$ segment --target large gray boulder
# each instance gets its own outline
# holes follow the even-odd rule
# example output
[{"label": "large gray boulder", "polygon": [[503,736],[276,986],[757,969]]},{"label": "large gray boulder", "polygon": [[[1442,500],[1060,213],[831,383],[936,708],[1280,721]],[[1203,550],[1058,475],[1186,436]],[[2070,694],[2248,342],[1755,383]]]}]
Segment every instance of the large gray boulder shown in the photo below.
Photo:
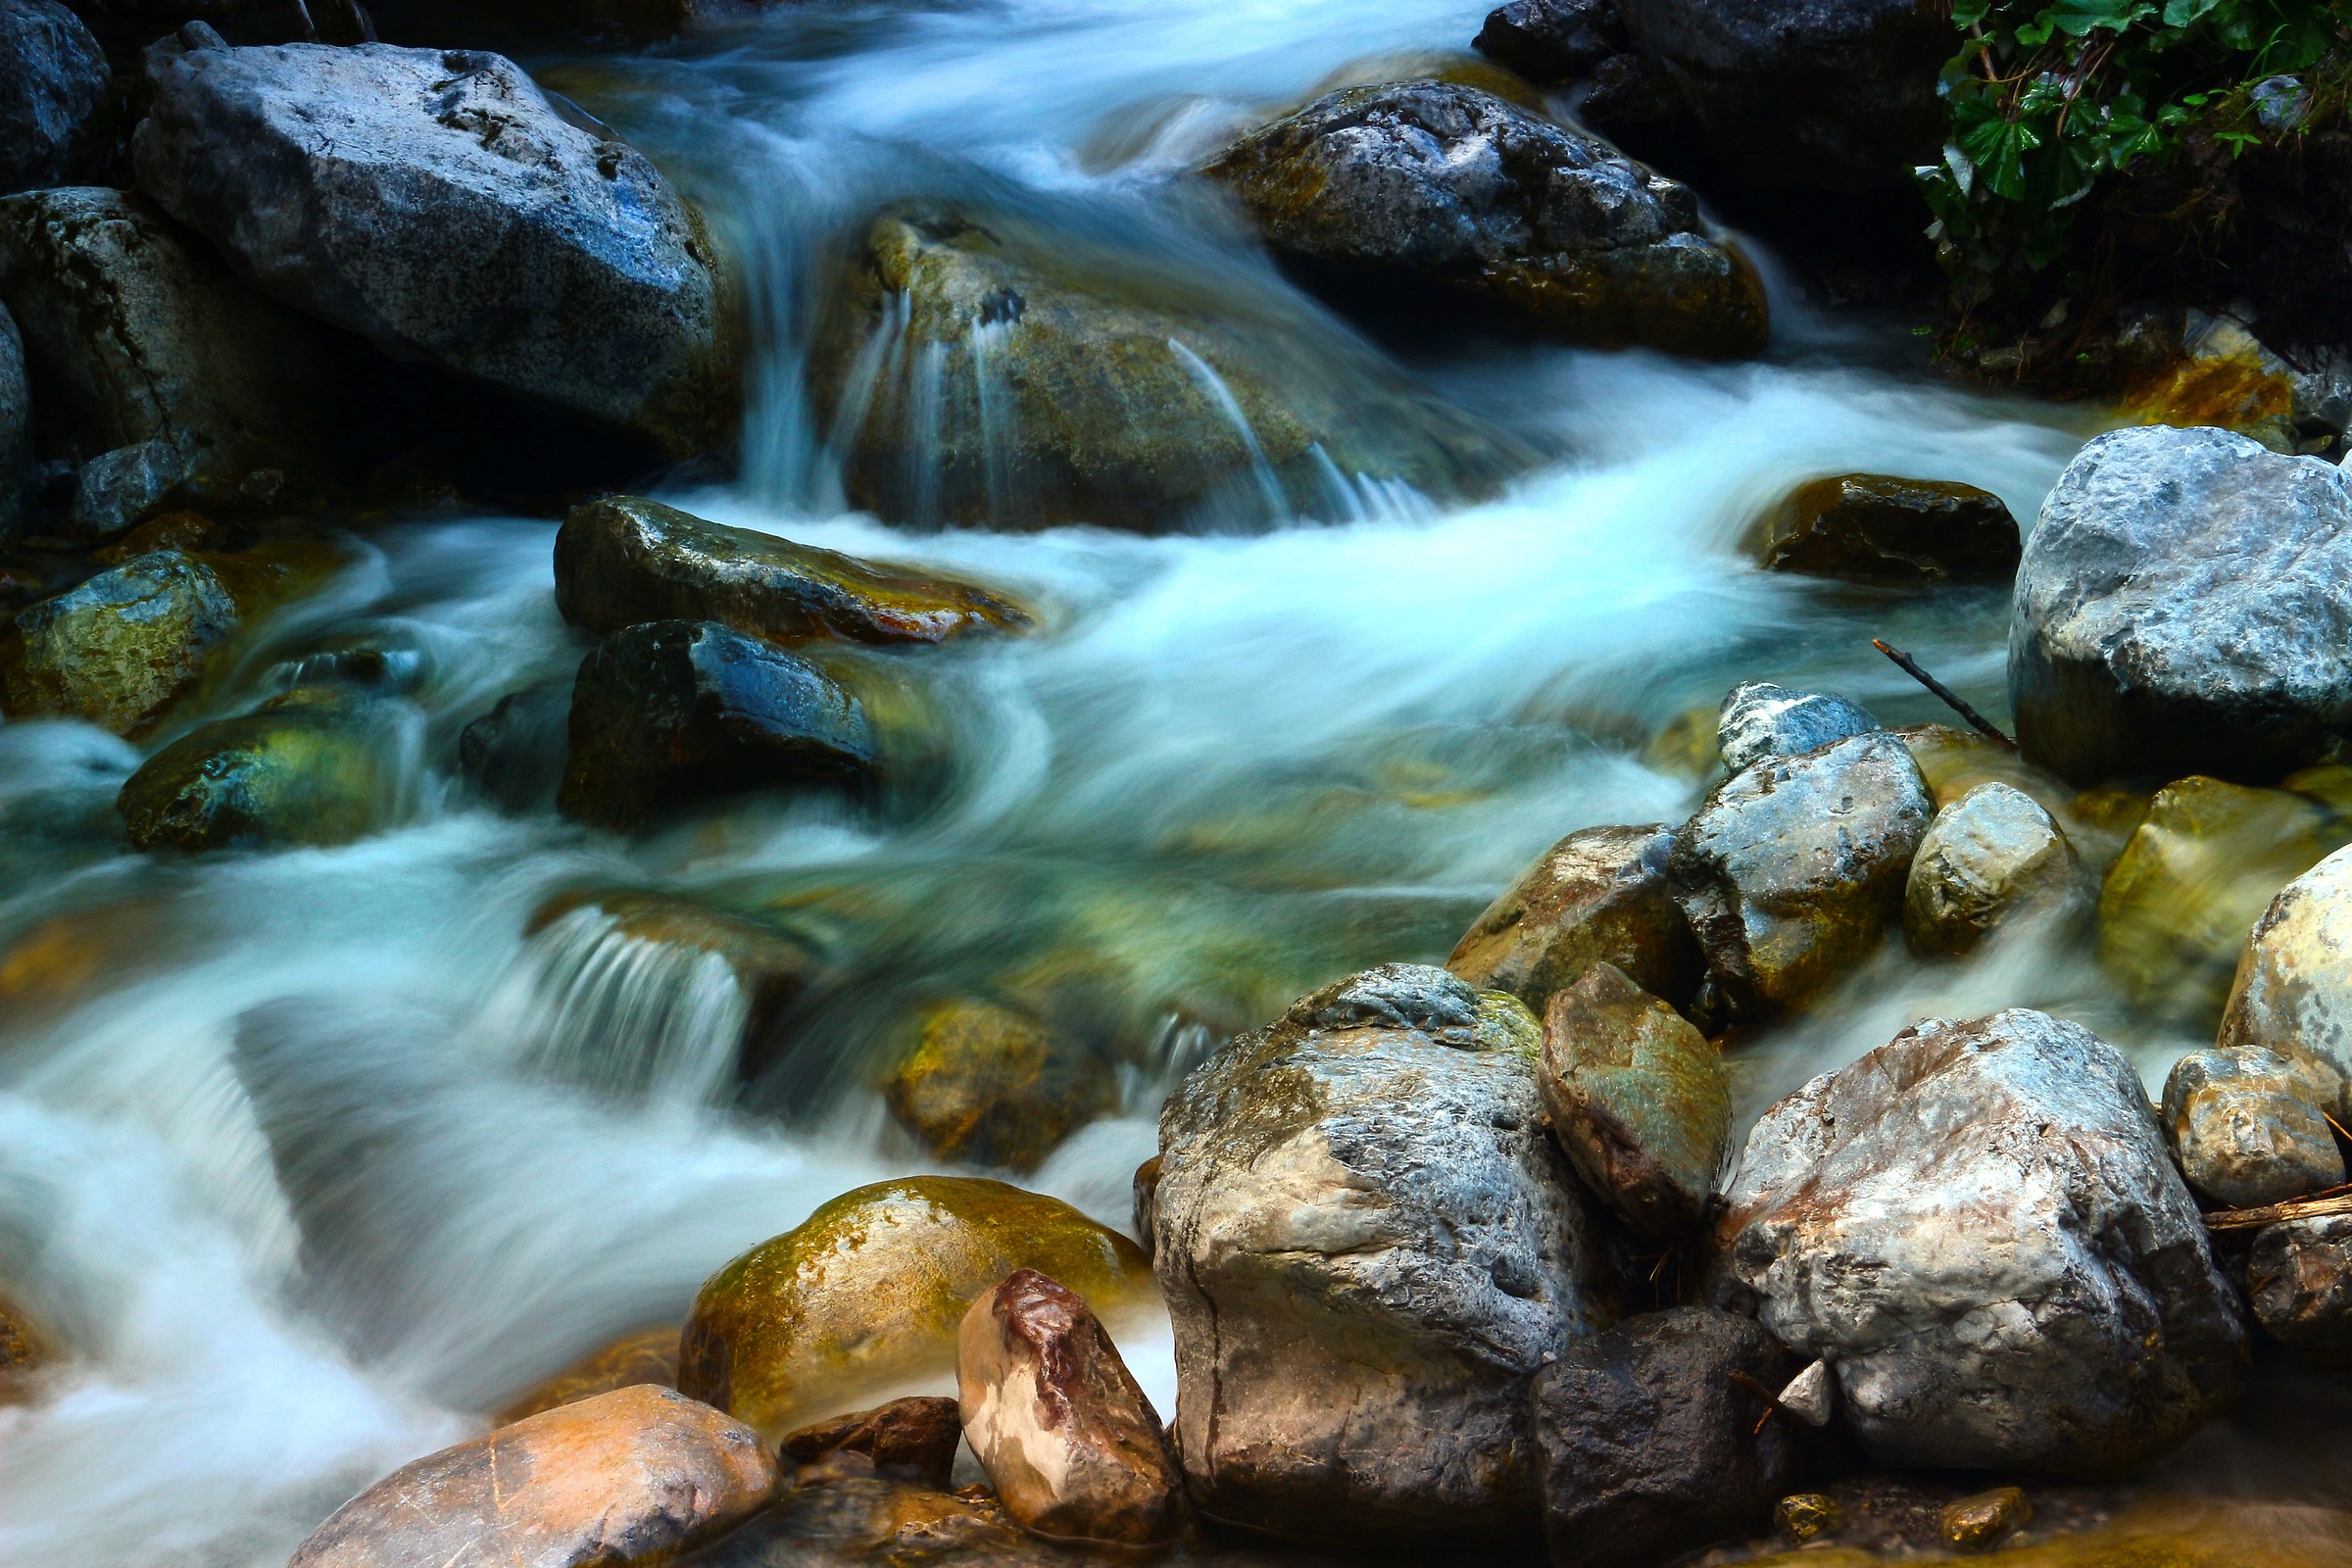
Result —
[{"label": "large gray boulder", "polygon": [[481,52],[303,45],[191,49],[158,69],[153,109],[132,139],[137,181],[170,212],[216,243],[239,272],[274,296],[368,337],[396,354],[422,357],[503,388],[639,431],[677,454],[702,450],[727,438],[737,391],[718,268],[702,227],[652,166],[632,148],[570,123],[511,60]]},{"label": "large gray boulder", "polygon": [[111,89],[110,73],[101,46],[76,15],[56,0],[0,0],[0,194],[65,183],[87,174],[95,129]]},{"label": "large gray boulder", "polygon": [[2029,758],[2082,784],[2130,774],[2171,778],[2198,772],[2238,779],[2272,777],[2294,766],[2307,750],[2352,727],[2352,474],[2315,458],[2283,457],[2226,430],[2151,426],[2114,431],[2085,445],[2046,500],[2018,570],[2009,644],[2009,676],[2019,741]]},{"label": "large gray boulder", "polygon": [[1607,1327],[1613,1300],[1592,1217],[1577,1179],[1544,1129],[1534,1020],[1514,999],[1474,990],[1443,970],[1399,963],[1353,976],[1299,1001],[1268,1028],[1238,1037],[1188,1077],[1162,1111],[1152,1264],[1172,1315],[1178,1374],[1177,1440],[1195,1501],[1209,1515],[1309,1541],[1528,1542],[1540,1527],[1528,1410],[1532,1378],[1568,1339]]},{"label": "large gray boulder", "polygon": [[1926,1020],[1844,1069],[1821,1076],[1771,1108],[1751,1131],[1720,1229],[1728,1297],[1755,1303],[1765,1326],[1800,1354],[1825,1359],[1836,1378],[1843,1417],[1876,1462],[1888,1465],[2090,1475],[2121,1470],[2180,1442],[2237,1392],[2246,1344],[2232,1292],[2215,1268],[2197,1206],[2178,1174],[2136,1073],[2119,1052],[2076,1024],[2014,1008],[1977,1021]]},{"label": "large gray boulder", "polygon": [[1719,359],[1754,354],[1765,343],[1767,308],[1758,274],[1736,249],[1707,231],[1690,189],[1635,164],[1605,142],[1575,132],[1493,93],[1447,80],[1421,80],[1344,89],[1243,137],[1204,166],[1204,173],[1233,190],[1278,254],[1302,262],[1422,286],[1432,283],[1497,303],[1539,327],[1574,341],[1609,346],[1636,344]]}]

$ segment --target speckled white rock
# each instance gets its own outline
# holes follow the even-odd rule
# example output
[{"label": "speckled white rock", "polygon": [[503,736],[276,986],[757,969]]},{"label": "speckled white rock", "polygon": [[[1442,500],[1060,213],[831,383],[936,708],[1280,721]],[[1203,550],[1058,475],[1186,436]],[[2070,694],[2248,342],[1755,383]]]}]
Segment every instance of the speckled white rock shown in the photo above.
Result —
[{"label": "speckled white rock", "polygon": [[1966,954],[2001,923],[2014,916],[2061,909],[2083,894],[2079,865],[2067,839],[2050,813],[2025,792],[2001,782],[1983,783],[1936,815],[1913,859],[1906,884],[1904,925],[1914,947],[1926,953]]},{"label": "speckled white rock", "polygon": [[2352,847],[2335,852],[2286,885],[2253,927],[2232,987],[2217,1041],[2224,1047],[2257,1046],[2291,1054],[2310,1054],[2329,1063],[2340,1073],[2352,1075]]},{"label": "speckled white rock", "polygon": [[1867,733],[1882,727],[1870,712],[1839,696],[1791,689],[1765,682],[1745,682],[1734,687],[1724,698],[1718,716],[1717,743],[1726,769],[1734,774],[1767,758],[1800,755],[1848,736]]}]

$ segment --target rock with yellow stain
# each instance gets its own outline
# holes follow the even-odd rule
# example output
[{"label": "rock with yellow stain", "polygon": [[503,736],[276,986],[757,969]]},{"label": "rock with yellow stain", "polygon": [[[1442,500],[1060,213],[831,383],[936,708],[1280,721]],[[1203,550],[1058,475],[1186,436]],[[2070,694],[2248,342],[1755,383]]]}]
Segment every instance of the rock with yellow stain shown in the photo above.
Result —
[{"label": "rock with yellow stain", "polygon": [[1508,991],[1540,1014],[1554,992],[1572,984],[1597,961],[1615,964],[1644,990],[1673,1002],[1687,1002],[1697,985],[1703,962],[1687,921],[1667,885],[1666,868],[1675,834],[1662,824],[1584,828],[1552,846],[1483,912],[1447,957],[1446,967],[1476,988]]},{"label": "rock with yellow stain", "polygon": [[894,1117],[941,1159],[996,1166],[1022,1172],[1034,1169],[1070,1132],[1116,1107],[1117,1096],[1111,1068],[1100,1055],[1031,1015],[977,998],[963,998],[935,1004],[917,1018],[914,1043],[884,1083],[884,1100]]},{"label": "rock with yellow stain", "polygon": [[698,1294],[682,1340],[679,1387],[777,1436],[820,1417],[868,1404],[887,1395],[945,1382],[955,1366],[956,1331],[968,1304],[1018,1267],[1037,1268],[1078,1292],[1100,1316],[1116,1325],[1151,1305],[1153,1296],[1148,1262],[1134,1244],[1053,1199],[985,1179],[922,1176],[873,1184],[833,1199],[796,1229],[751,1250],[711,1276]]},{"label": "rock with yellow stain", "polygon": [[2146,815],[2105,879],[2099,902],[2099,961],[2137,1003],[2209,1025],[2221,1015],[2247,933],[2283,888],[2352,835],[2341,819],[2306,797],[2196,776],[2177,781],[2157,793]]},{"label": "rock with yellow stain", "polygon": [[539,1383],[500,1410],[495,1418],[499,1425],[506,1426],[541,1413],[617,1390],[642,1385],[675,1388],[680,1327],[674,1324],[633,1332],[606,1345]]},{"label": "rock with yellow stain", "polygon": [[619,1568],[658,1564],[723,1533],[767,1504],[778,1480],[777,1461],[751,1428],[670,1390],[637,1385],[559,1407],[422,1458],[389,1475],[338,1509],[295,1551],[288,1568]]},{"label": "rock with yellow stain", "polygon": [[2126,413],[2138,423],[2180,426],[2213,426],[2241,431],[2275,450],[2294,451],[2292,419],[2297,411],[2295,371],[2238,322],[2191,309],[2175,323],[2178,339],[2157,346],[2163,357],[2162,367],[2140,376],[2125,393]]},{"label": "rock with yellow stain", "polygon": [[57,1359],[57,1349],[46,1334],[5,1295],[0,1295],[0,1407],[31,1398],[38,1374]]},{"label": "rock with yellow stain", "polygon": [[356,839],[396,821],[404,806],[404,756],[422,719],[410,706],[343,686],[304,686],[271,698],[248,713],[201,725],[151,758],[124,785],[118,803],[132,846],[142,850],[207,851],[237,845],[333,845]]}]

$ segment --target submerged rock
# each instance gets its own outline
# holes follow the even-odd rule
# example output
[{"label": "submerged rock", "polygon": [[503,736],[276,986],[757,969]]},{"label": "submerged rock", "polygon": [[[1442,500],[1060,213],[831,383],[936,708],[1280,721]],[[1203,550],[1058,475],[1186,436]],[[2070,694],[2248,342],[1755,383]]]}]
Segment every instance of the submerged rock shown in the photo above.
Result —
[{"label": "submerged rock", "polygon": [[2248,1297],[2256,1318],[2265,1331],[2309,1360],[2336,1367],[2352,1366],[2352,1214],[2297,1219],[2267,1227],[2256,1235],[2247,1264]]},{"label": "submerged rock", "polygon": [[977,587],[906,574],[849,556],[710,521],[644,498],[617,495],[573,508],[557,537],[555,563],[557,603],[565,619],[599,635],[661,619],[710,620],[785,645],[828,637],[876,644],[944,642],[974,631],[1026,629],[1031,617],[1017,607]]},{"label": "submerged rock", "polygon": [[1050,1537],[1140,1546],[1168,1542],[1189,1523],[1183,1479],[1157,1417],[1096,1316],[1081,1298],[1046,1275],[1024,1267],[976,1299],[960,1324],[956,1366],[963,1430],[1009,1516],[1023,1527]]},{"label": "submerged rock", "polygon": [[1519,1004],[1432,968],[1397,964],[1352,976],[1298,1002],[1274,1024],[1232,1041],[1187,1078],[1161,1113],[1160,1175],[1153,1195],[1154,1269],[1172,1314],[1178,1376],[1177,1443],[1195,1502],[1211,1516],[1305,1541],[1524,1542],[1538,1527],[1537,1490],[1527,1404],[1532,1377],[1564,1340],[1605,1328],[1616,1306],[1595,1222],[1573,1173],[1543,1128],[1534,1021]]},{"label": "submerged rock", "polygon": [[765,1506],[777,1483],[776,1461],[750,1428],[671,1391],[640,1386],[561,1407],[416,1460],[388,1476],[338,1509],[295,1551],[288,1568],[513,1568],[516,1565],[657,1565],[720,1534]]},{"label": "submerged rock", "polygon": [[1938,1514],[1939,1532],[1945,1544],[1964,1551],[1983,1549],[1996,1544],[2030,1523],[2034,1512],[2025,1491],[2016,1487],[2002,1487],[1972,1494],[1945,1505]]},{"label": "submerged rock", "polygon": [[498,1412],[494,1421],[503,1427],[541,1413],[619,1390],[644,1385],[675,1389],[680,1327],[673,1324],[631,1333],[581,1358],[523,1393]]},{"label": "submerged rock", "polygon": [[47,1336],[24,1311],[0,1293],[0,1408],[31,1399],[37,1376],[57,1359],[57,1351]]},{"label": "submerged rock", "polygon": [[2281,791],[2249,788],[2193,776],[2161,789],[2105,880],[2099,901],[2099,958],[2104,969],[2136,1001],[2208,1024],[2222,1011],[2247,933],[2284,885],[2320,861],[2348,835],[2337,816],[2304,797]]},{"label": "submerged rock", "polygon": [[764,641],[712,622],[666,620],[634,626],[607,637],[584,659],[574,687],[569,723],[569,749],[558,806],[567,814],[615,831],[635,828],[658,811],[710,797],[799,782],[858,780],[869,776],[877,758],[872,728],[862,705],[816,666]]},{"label": "submerged rock", "polygon": [[778,1445],[781,1452],[804,1464],[845,1453],[862,1455],[878,1474],[944,1491],[948,1488],[963,1428],[957,1399],[944,1396],[912,1396],[896,1399],[872,1409],[850,1412],[810,1424],[785,1436]]},{"label": "submerged rock", "polygon": [[882,1086],[885,1102],[895,1118],[939,1158],[1024,1171],[1032,1170],[1071,1132],[1117,1107],[1117,1089],[1110,1066],[1102,1057],[1035,1017],[987,1001],[966,998],[935,1004],[918,1016],[914,1044]]},{"label": "submerged rock", "polygon": [[1717,713],[1716,746],[1726,771],[1736,774],[1766,759],[1799,756],[1847,737],[1879,731],[1882,727],[1869,711],[1838,695],[1800,691],[1765,682],[1742,682],[1727,693]]},{"label": "submerged rock", "polygon": [[2317,1057],[2340,1075],[2352,1077],[2352,850],[2337,850],[2286,884],[2253,926],[2228,1001],[2218,1039],[2223,1048],[2261,1048],[2292,1057]]},{"label": "submerged rock", "polygon": [[2345,1182],[2346,1171],[2328,1119],[2344,1104],[2346,1085],[2341,1075],[2318,1060],[2291,1057],[2261,1048],[2200,1050],[2185,1054],[2173,1065],[2164,1086],[2161,1115],[2185,1178],[2193,1189],[2228,1207],[2252,1207],[2273,1204]]},{"label": "submerged rock", "polygon": [[398,818],[406,790],[404,742],[414,743],[420,726],[408,705],[373,698],[344,687],[297,687],[237,717],[216,720],[189,732],[148,760],[123,787],[118,806],[134,848],[194,853],[235,846],[333,845],[361,837]]},{"label": "submerged rock", "polygon": [[1435,284],[1499,303],[1533,324],[1571,340],[1602,346],[1637,344],[1718,359],[1758,353],[1766,337],[1766,300],[1758,275],[1739,251],[1705,231],[1691,191],[1626,159],[1613,148],[1475,87],[1436,79],[1344,89],[1243,137],[1204,167],[1204,173],[1234,190],[1276,252],[1298,261],[1418,284]]},{"label": "submerged rock", "polygon": [[1971,485],[1859,473],[1814,480],[1795,489],[1764,522],[1761,556],[1765,568],[1861,582],[1893,584],[2006,581],[2015,572],[2022,550],[2016,520],[1999,497]]},{"label": "submerged rock", "polygon": [[1537,1379],[1532,1404],[1550,1558],[1558,1568],[1640,1568],[1760,1525],[1798,1468],[1801,1451],[1786,1420],[1763,1420],[1772,1408],[1754,1390],[1780,1388],[1794,1369],[1794,1359],[1751,1319],[1701,1305],[1630,1317],[1603,1335],[1569,1342]]},{"label": "submerged rock", "polygon": [[1017,1268],[1033,1268],[1066,1284],[1112,1323],[1151,1299],[1149,1268],[1133,1244],[1059,1201],[995,1181],[932,1176],[874,1184],[832,1199],[796,1229],[753,1249],[711,1276],[699,1291],[682,1342],[680,1388],[777,1435],[820,1417],[855,1408],[877,1393],[946,1377],[954,1368],[957,1329],[969,1303]]},{"label": "submerged rock", "polygon": [[2009,644],[2009,675],[2018,738],[2028,757],[2082,784],[2133,774],[2275,778],[2352,723],[2352,475],[2318,459],[2279,457],[2245,438],[2219,430],[2145,427],[2114,431],[2085,445],[2046,499],[2018,574]]},{"label": "submerged rock", "polygon": [[1541,1090],[1556,1141],[1592,1189],[1646,1241],[1669,1242],[1697,1227],[1725,1158],[1732,1130],[1730,1083],[1715,1047],[1668,1004],[1643,991],[1612,964],[1594,963],[1574,986],[1553,995],[1544,1018]]},{"label": "submerged rock", "polygon": [[2081,869],[2066,837],[2048,811],[2023,791],[2003,783],[1988,781],[1939,810],[1924,836],[1907,876],[1903,922],[1913,948],[1923,953],[1965,955],[2006,921],[2066,909],[2084,896]]},{"label": "submerged rock", "polygon": [[90,172],[99,121],[111,92],[111,76],[101,45],[76,15],[55,0],[0,0],[0,194],[63,185]]},{"label": "submerged rock", "polygon": [[210,238],[262,289],[405,355],[420,356],[497,386],[639,431],[677,455],[725,444],[736,394],[732,338],[715,259],[702,227],[650,164],[628,145],[576,127],[513,62],[494,54],[369,44],[190,49],[156,72],[154,102],[132,142],[139,184],[175,217]]},{"label": "submerged rock", "polygon": [[1391,508],[1397,485],[1436,499],[1487,492],[1522,460],[1513,444],[1409,385],[1390,367],[1327,328],[1236,299],[1220,299],[1055,235],[1034,234],[1008,220],[925,208],[882,215],[865,233],[812,350],[808,375],[853,501],[890,518],[1025,529],[1081,521],[1158,532],[1205,513],[1261,522],[1306,514],[1344,520]]},{"label": "submerged rock", "polygon": [[1900,740],[1882,730],[1848,737],[1803,755],[1759,761],[1717,786],[1678,836],[1669,864],[1669,879],[1705,956],[1712,998],[1736,1016],[1757,1016],[1803,1004],[1875,950],[1900,909],[1909,866],[1934,809],[1923,779]]},{"label": "submerged rock", "polygon": [[1554,845],[1487,909],[1464,935],[1446,961],[1447,968],[1475,988],[1507,991],[1540,1014],[1553,993],[1568,986],[1596,962],[1613,963],[1645,990],[1671,1001],[1686,1001],[1696,987],[1702,963],[1687,922],[1666,885],[1666,861],[1675,837],[1669,828],[1655,825],[1582,829]]},{"label": "submerged rock", "polygon": [[1875,1461],[1890,1465],[2084,1475],[2120,1471],[2182,1440],[2237,1392],[2245,1347],[2232,1293],[2215,1268],[2197,1206],[2176,1171],[2135,1072],[2118,1051],[2078,1026],[2022,1008],[1972,1021],[1927,1020],[1846,1068],[1822,1076],[1772,1107],[1751,1131],[1721,1227],[1727,1282],[1758,1301],[1763,1325],[1801,1355],[1825,1358],[1836,1373],[1843,1418]]}]

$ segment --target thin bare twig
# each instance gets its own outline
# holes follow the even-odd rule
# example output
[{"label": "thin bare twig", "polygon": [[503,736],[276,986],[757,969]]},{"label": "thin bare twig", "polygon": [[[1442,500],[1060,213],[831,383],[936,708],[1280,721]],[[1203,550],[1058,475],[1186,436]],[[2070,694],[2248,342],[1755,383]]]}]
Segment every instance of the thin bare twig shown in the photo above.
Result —
[{"label": "thin bare twig", "polygon": [[1919,665],[1908,654],[1873,637],[1873,646],[1953,710],[1977,730],[2002,747],[2013,752],[2018,750],[2016,743],[1948,688]]},{"label": "thin bare twig", "polygon": [[2208,1231],[2218,1232],[2253,1229],[2295,1220],[2352,1213],[2352,1191],[2334,1195],[2300,1199],[2262,1207],[2207,1212],[2202,1216]]}]

